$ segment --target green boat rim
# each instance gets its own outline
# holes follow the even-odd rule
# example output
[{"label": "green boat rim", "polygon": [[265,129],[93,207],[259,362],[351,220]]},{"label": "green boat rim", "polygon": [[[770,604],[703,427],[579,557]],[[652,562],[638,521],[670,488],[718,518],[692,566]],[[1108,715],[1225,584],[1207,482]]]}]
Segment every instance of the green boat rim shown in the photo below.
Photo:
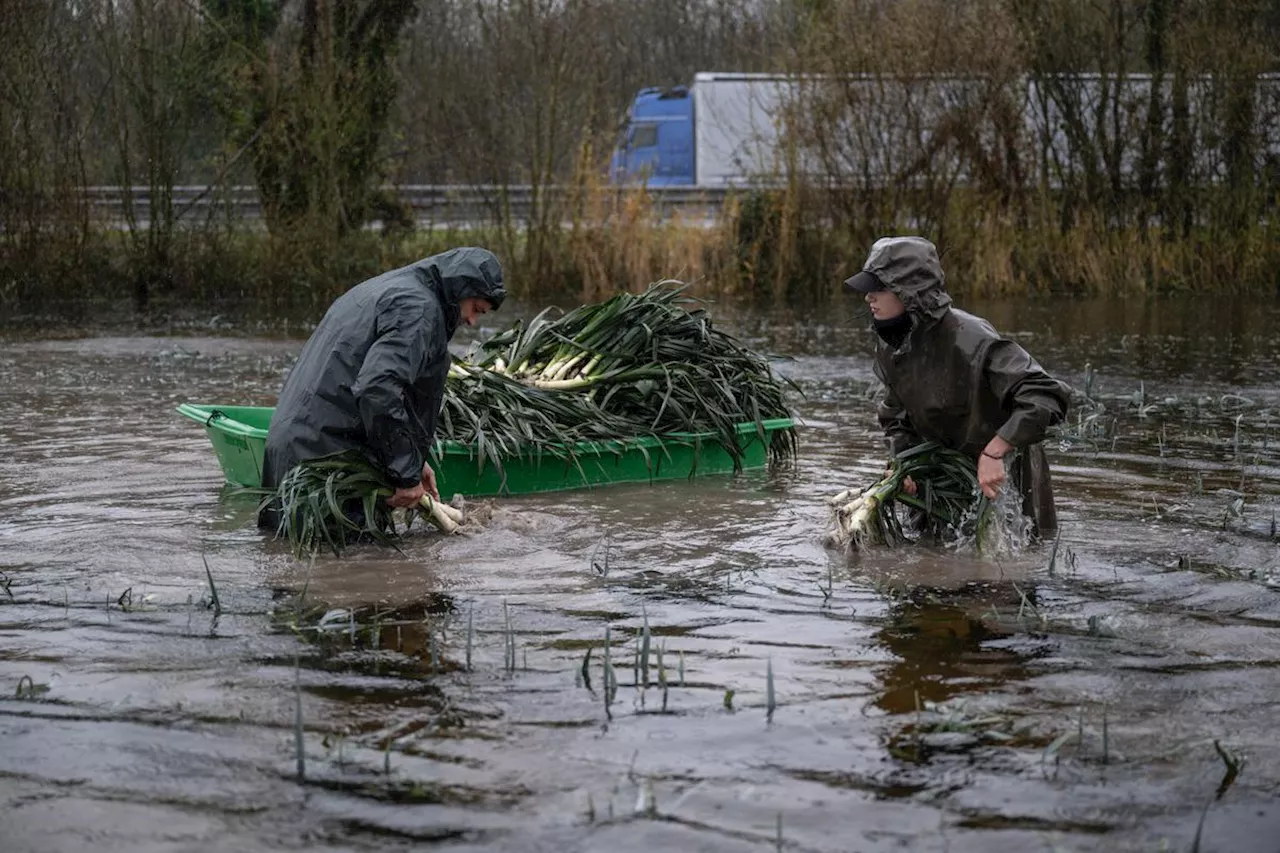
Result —
[{"label": "green boat rim", "polygon": [[[686,444],[715,439],[716,434],[712,432],[695,433],[685,432],[675,432],[662,434],[575,443],[575,453],[613,453],[635,448],[659,448],[668,443]],[[270,407],[246,407],[183,403],[177,406],[178,413],[207,427],[216,422],[219,429],[238,436],[266,440],[267,430],[238,421],[231,412],[237,409]],[[792,428],[796,425],[792,418],[766,419],[758,424],[753,421],[735,424],[735,432],[741,436],[762,431],[767,434]],[[436,441],[436,452],[448,455],[473,455],[476,448],[472,445],[451,440]]]},{"label": "green boat rim", "polygon": [[[583,442],[567,447],[528,447],[500,461],[480,456],[478,446],[453,441],[437,442],[429,449],[441,490],[477,497],[524,495],[634,482],[653,482],[711,474],[722,474],[765,465],[776,438],[796,425],[790,417],[734,425],[740,452],[733,455],[721,445],[719,433],[672,433]],[[203,426],[228,483],[257,489],[261,485],[263,458],[273,407],[264,406],[215,405],[186,403],[177,406],[178,414]]]},{"label": "green boat rim", "polygon": [[244,423],[225,411],[253,407],[207,405],[184,403],[177,406],[177,413],[199,423],[206,427],[211,427],[216,422],[219,429],[242,437],[266,440],[267,430]]}]

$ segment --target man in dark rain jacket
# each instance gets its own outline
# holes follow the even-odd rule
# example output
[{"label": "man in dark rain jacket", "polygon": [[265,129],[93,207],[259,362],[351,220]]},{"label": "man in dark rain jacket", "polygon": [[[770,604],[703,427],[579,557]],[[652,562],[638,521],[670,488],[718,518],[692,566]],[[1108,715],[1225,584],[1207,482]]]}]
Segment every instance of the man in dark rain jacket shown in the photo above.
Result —
[{"label": "man in dark rain jacket", "polygon": [[[845,281],[846,289],[863,295],[871,310],[874,327],[880,338],[873,369],[887,390],[878,412],[892,455],[931,439],[976,458],[980,488],[988,498],[994,498],[1006,480],[1006,455],[1015,453],[1010,472],[1023,498],[1023,510],[1041,536],[1056,529],[1057,521],[1047,459],[1041,443],[1048,428],[1064,419],[1069,399],[1067,386],[1049,376],[1022,347],[999,334],[986,320],[951,307],[935,245],[920,237],[888,237],[876,241],[861,271]],[[914,492],[915,484],[909,479],[903,483],[908,492]]]},{"label": "man in dark rain jacket", "polygon": [[[450,358],[447,345],[460,322],[472,325],[477,317],[500,306],[505,297],[500,262],[491,252],[478,248],[457,248],[358,284],[336,300],[306,343],[284,385],[269,428],[264,460],[263,487],[274,488],[286,472],[301,462],[345,450],[357,449],[383,468],[396,491],[386,502],[395,507],[411,506],[427,493],[438,499],[434,472],[426,461],[443,398]],[[260,526],[276,527],[279,510],[268,505],[259,517]]]}]

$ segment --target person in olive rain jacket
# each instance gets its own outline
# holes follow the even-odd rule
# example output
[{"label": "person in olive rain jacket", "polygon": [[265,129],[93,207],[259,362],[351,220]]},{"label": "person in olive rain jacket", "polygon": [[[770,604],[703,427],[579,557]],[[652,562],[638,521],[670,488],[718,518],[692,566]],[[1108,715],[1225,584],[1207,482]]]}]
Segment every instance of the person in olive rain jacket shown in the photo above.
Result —
[{"label": "person in olive rain jacket", "polygon": [[[434,472],[426,460],[441,408],[450,358],[447,346],[460,322],[471,326],[477,317],[500,307],[506,295],[499,260],[488,250],[470,247],[450,250],[363,282],[337,298],[304,346],[282,389],[267,434],[262,485],[274,489],[287,472],[301,462],[346,450],[359,450],[384,470],[395,491],[386,501],[393,507],[411,506],[427,493],[438,499]],[[279,507],[268,505],[259,516],[260,526],[277,527]]]},{"label": "person in olive rain jacket", "polygon": [[[1022,347],[999,334],[986,320],[952,307],[935,245],[920,237],[886,237],[875,242],[861,271],[845,281],[845,289],[862,295],[869,306],[879,338],[873,369],[887,390],[877,413],[892,455],[931,439],[975,458],[980,488],[988,498],[994,498],[1006,481],[1006,455],[1015,454],[1007,471],[1023,498],[1023,510],[1041,536],[1058,528],[1048,463],[1042,444],[1047,428],[1064,420],[1070,395],[1067,386],[1048,375]],[[916,485],[908,478],[903,487],[912,494]]]}]

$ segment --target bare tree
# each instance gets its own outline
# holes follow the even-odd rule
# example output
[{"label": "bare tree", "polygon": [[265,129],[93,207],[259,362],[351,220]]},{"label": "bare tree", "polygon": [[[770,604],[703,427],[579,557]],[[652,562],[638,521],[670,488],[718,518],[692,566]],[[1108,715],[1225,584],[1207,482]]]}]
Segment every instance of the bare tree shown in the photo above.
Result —
[{"label": "bare tree", "polygon": [[30,298],[42,280],[52,282],[84,261],[84,253],[91,238],[91,225],[83,190],[93,174],[88,160],[90,119],[100,79],[81,48],[91,29],[90,21],[64,5],[31,0],[13,0],[0,13],[0,78],[6,82],[0,89],[0,275],[0,302]]},{"label": "bare tree", "polygon": [[363,225],[377,204],[379,183],[386,170],[383,148],[389,130],[398,84],[394,63],[403,29],[414,13],[415,0],[275,0],[205,0],[211,48],[221,79],[217,100],[232,146],[248,146],[267,222],[276,232],[310,235],[324,241]]}]

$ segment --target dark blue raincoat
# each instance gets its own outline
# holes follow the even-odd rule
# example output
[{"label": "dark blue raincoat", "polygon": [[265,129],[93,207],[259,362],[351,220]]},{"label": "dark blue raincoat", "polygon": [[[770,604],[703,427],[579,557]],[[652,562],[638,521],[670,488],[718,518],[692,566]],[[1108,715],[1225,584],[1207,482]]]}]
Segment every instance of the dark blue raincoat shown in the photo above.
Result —
[{"label": "dark blue raincoat", "polygon": [[[274,488],[286,472],[301,462],[345,450],[358,450],[384,469],[390,482],[400,488],[419,484],[442,404],[450,358],[447,346],[460,321],[460,301],[467,297],[485,298],[497,309],[505,297],[500,261],[488,250],[467,246],[442,253],[358,284],[336,300],[306,343],[284,385],[269,428],[263,470],[263,487]],[[273,527],[272,516],[266,512],[259,522]]]}]

